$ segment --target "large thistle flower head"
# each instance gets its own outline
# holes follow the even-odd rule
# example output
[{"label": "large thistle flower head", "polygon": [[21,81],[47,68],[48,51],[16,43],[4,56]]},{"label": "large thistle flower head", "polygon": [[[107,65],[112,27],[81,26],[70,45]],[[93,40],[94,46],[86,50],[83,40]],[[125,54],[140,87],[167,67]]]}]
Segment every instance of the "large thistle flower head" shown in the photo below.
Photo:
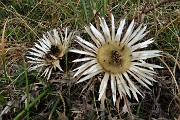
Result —
[{"label": "large thistle flower head", "polygon": [[69,35],[66,27],[64,30],[60,30],[59,28],[57,29],[53,29],[52,31],[48,31],[47,34],[43,34],[43,38],[39,39],[37,43],[35,43],[34,47],[30,48],[26,57],[29,60],[26,62],[34,64],[29,68],[30,72],[32,70],[38,70],[38,71],[40,75],[40,72],[42,77],[43,75],[49,79],[53,69],[58,69],[61,71],[63,71],[60,65],[60,61],[67,51],[70,43],[71,39],[73,39],[74,32],[70,32]]},{"label": "large thistle flower head", "polygon": [[[79,83],[92,78],[100,73],[104,75],[101,81],[99,92],[99,101],[105,93],[108,82],[109,80],[112,91],[112,94],[114,105],[116,101],[117,91],[121,98],[124,94],[130,97],[133,95],[138,102],[138,94],[142,96],[142,94],[135,82],[137,82],[141,84],[145,87],[149,89],[148,85],[152,85],[152,81],[157,81],[153,77],[156,73],[152,68],[161,68],[160,66],[152,64],[146,63],[145,60],[149,58],[160,56],[161,51],[157,50],[140,50],[140,48],[144,48],[153,42],[152,38],[145,41],[141,39],[149,32],[145,32],[147,26],[142,24],[135,29],[135,24],[134,19],[130,24],[126,30],[124,30],[125,23],[125,19],[121,20],[118,28],[116,29],[114,21],[114,17],[115,16],[111,15],[111,30],[109,30],[108,26],[104,18],[99,18],[100,20],[101,31],[98,31],[91,23],[89,27],[84,27],[94,43],[85,40],[78,36],[76,40],[85,50],[84,51],[75,49],[69,51],[76,53],[86,55],[86,57],[77,59],[72,62],[87,62],[73,70],[76,71],[75,76],[82,75],[78,82]],[[142,40],[144,42],[139,42]]]}]

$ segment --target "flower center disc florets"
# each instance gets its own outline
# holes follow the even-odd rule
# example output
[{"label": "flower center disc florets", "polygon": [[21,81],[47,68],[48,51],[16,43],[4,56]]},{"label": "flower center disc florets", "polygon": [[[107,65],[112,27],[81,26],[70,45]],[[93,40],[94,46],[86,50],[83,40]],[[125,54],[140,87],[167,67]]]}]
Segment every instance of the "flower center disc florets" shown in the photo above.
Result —
[{"label": "flower center disc florets", "polygon": [[98,61],[106,72],[108,72],[116,74],[125,72],[128,68],[129,69],[131,62],[131,50],[125,45],[121,43],[113,41],[109,42],[108,42],[102,45],[99,49],[97,55],[97,59]]},{"label": "flower center disc florets", "polygon": [[47,64],[50,64],[54,62],[55,61],[56,61],[64,55],[61,55],[62,53],[61,49],[57,46],[53,45],[52,45],[49,52],[44,55],[44,59],[46,60]]},{"label": "flower center disc florets", "polygon": [[61,52],[61,50],[57,47],[59,46],[52,45],[50,49],[50,54],[55,55],[53,56],[58,57]]}]

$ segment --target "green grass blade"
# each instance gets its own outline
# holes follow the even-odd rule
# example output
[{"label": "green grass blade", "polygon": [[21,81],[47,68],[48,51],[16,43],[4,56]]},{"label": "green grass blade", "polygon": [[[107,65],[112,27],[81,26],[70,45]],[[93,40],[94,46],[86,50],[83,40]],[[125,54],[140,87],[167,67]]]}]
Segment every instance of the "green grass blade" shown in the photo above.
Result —
[{"label": "green grass blade", "polygon": [[106,15],[107,6],[106,8],[107,5],[107,0],[102,0],[103,4],[103,13],[102,14],[104,18]]},{"label": "green grass blade", "polygon": [[95,10],[94,0],[90,0],[91,8]]},{"label": "green grass blade", "polygon": [[84,26],[84,21],[82,19],[81,14],[80,16],[79,12],[73,4],[71,0],[67,0],[68,4],[70,5],[73,10],[73,12],[77,15],[78,21],[78,22],[81,26],[83,24]]},{"label": "green grass blade", "polygon": [[142,101],[141,101],[138,106],[136,113],[137,116],[139,116],[141,107],[142,107]]},{"label": "green grass blade", "polygon": [[27,120],[29,120],[30,119],[29,114],[29,104],[30,100],[29,87],[28,78],[27,74],[27,70],[25,60],[24,61],[24,69],[26,82],[26,89],[27,103],[27,108],[26,106],[27,110]]},{"label": "green grass blade", "polygon": [[87,23],[88,23],[88,18],[86,6],[85,0],[81,0],[81,3],[83,8],[83,12],[84,12]]},{"label": "green grass blade", "polygon": [[119,8],[120,9],[122,5],[126,0],[122,0],[117,7],[114,13],[114,15],[119,12]]},{"label": "green grass blade", "polygon": [[78,21],[75,16],[74,18],[74,14],[73,16],[69,11],[70,10],[68,10],[62,6],[60,6],[60,5],[55,3],[55,2],[51,0],[46,0],[53,5],[54,5],[66,14],[72,21],[75,21],[79,24],[77,25],[84,26],[84,23],[79,13],[76,8],[72,3],[71,0],[66,1],[68,2],[68,3],[71,7],[74,13],[77,15],[78,19]]},{"label": "green grass blade", "polygon": [[61,6],[57,4],[53,1],[51,0],[47,0],[48,2],[54,5],[60,9],[65,13],[71,18],[73,18],[73,15],[68,12],[68,10],[67,10]]},{"label": "green grass blade", "polygon": [[[49,88],[48,88],[44,90],[38,97],[34,99],[35,100],[31,102],[28,107],[29,107],[29,109],[37,103],[48,91],[49,93]],[[21,117],[26,113],[27,109],[27,107],[21,111],[13,120],[20,120]]]},{"label": "green grass blade", "polygon": [[49,118],[47,119],[51,120],[52,118],[52,116],[57,106],[60,101],[60,98],[58,98],[55,102],[53,107],[49,115]]}]

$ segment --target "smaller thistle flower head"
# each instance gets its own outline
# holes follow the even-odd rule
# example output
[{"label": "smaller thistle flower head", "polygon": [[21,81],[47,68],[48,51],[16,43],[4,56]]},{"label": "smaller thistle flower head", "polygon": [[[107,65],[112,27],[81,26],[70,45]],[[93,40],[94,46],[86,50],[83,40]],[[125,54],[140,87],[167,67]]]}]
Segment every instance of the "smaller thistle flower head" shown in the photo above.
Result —
[{"label": "smaller thistle flower head", "polygon": [[57,68],[61,71],[63,71],[60,65],[60,61],[64,55],[67,51],[71,40],[73,39],[74,33],[75,32],[70,32],[69,35],[66,27],[64,31],[63,31],[59,29],[53,29],[52,31],[48,31],[47,34],[43,34],[43,38],[39,39],[37,43],[35,43],[34,47],[29,49],[27,54],[26,57],[29,60],[26,62],[34,64],[29,68],[30,72],[32,70],[38,70],[39,73],[38,74],[42,73],[41,76],[43,76],[43,75],[49,79],[52,72],[52,70]]},{"label": "smaller thistle flower head", "polygon": [[[152,81],[157,81],[153,77],[156,73],[152,68],[161,68],[160,66],[152,64],[146,63],[145,60],[149,58],[156,57],[161,55],[159,50],[143,50],[141,51],[138,49],[146,47],[153,42],[152,38],[142,42],[140,42],[148,32],[145,32],[146,28],[146,25],[140,25],[135,30],[135,24],[134,19],[130,24],[126,31],[122,29],[124,29],[125,23],[125,19],[121,20],[119,27],[116,32],[114,21],[114,17],[112,14],[111,19],[111,33],[106,22],[104,18],[100,18],[100,25],[103,31],[98,31],[91,23],[89,27],[84,27],[94,43],[89,42],[85,40],[78,36],[76,40],[85,50],[85,51],[74,49],[76,50],[69,50],[72,52],[85,55],[87,57],[74,60],[73,62],[87,62],[73,70],[77,72],[75,73],[74,77],[81,75],[85,77],[80,78],[78,82],[79,83],[92,78],[100,73],[104,73],[104,77],[101,80],[99,91],[99,101],[105,93],[108,82],[109,80],[112,91],[112,96],[115,105],[117,93],[122,98],[123,95],[126,95],[130,97],[133,95],[138,102],[138,98],[137,94],[142,95],[139,89],[135,83],[136,82],[140,83],[140,84],[149,89],[148,85],[152,85]],[[117,92],[118,89],[118,93]]]}]

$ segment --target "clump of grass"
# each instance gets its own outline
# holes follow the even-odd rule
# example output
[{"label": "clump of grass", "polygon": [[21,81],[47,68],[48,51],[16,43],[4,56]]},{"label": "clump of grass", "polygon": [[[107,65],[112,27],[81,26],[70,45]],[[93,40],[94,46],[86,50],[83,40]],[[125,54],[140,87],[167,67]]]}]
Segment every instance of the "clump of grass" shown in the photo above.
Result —
[{"label": "clump of grass", "polygon": [[[97,1],[93,0],[86,1],[84,0],[69,0],[60,2],[56,0],[36,0],[38,1],[30,0],[7,0],[0,1],[0,2],[0,23],[4,23],[8,19],[5,29],[2,28],[6,25],[4,24],[0,24],[1,33],[2,38],[1,41],[1,57],[2,55],[0,70],[0,111],[2,119],[21,119],[25,118],[30,119],[37,119],[41,118],[48,119],[100,119],[101,117],[100,102],[96,101],[98,96],[98,85],[95,84],[101,76],[97,76],[90,81],[94,82],[83,83],[78,85],[74,84],[75,79],[72,78],[73,74],[72,69],[76,68],[76,64],[71,63],[71,60],[78,58],[80,56],[73,54],[68,54],[64,60],[66,73],[60,73],[56,72],[53,74],[53,78],[50,83],[43,78],[38,77],[36,71],[28,72],[27,69],[30,65],[24,66],[24,57],[26,49],[32,46],[34,41],[36,41],[45,32],[57,27],[71,26],[70,29],[77,29],[81,30],[80,34],[84,33],[84,26],[89,24],[90,22],[100,28],[98,18],[99,16],[103,16],[108,19],[111,12],[116,16],[117,20],[114,24],[119,24],[119,19],[126,17],[128,22],[134,19],[139,23],[143,22],[148,24],[148,28],[150,32],[147,37],[149,38],[153,37],[155,40],[155,44],[149,47],[152,49],[158,49],[164,51],[163,58],[155,59],[149,62],[156,62],[165,67],[161,70],[157,71],[159,74],[159,82],[155,83],[151,91],[145,90],[145,98],[138,103],[133,99],[129,99],[130,108],[134,117],[138,119],[155,119],[162,118],[167,119],[178,118],[179,113],[180,97],[179,87],[180,69],[179,53],[180,49],[179,28],[179,2],[165,2],[159,5],[155,0],[144,1],[124,0],[120,1],[102,0]],[[115,106],[114,108],[111,98],[111,92],[107,90],[106,109],[104,115],[106,119],[129,119],[127,114],[122,113],[123,102],[120,102],[120,106]],[[72,47],[78,47],[76,43],[72,43]],[[87,34],[83,34],[85,39]],[[156,5],[156,9],[152,7]],[[89,84],[89,87],[84,85]],[[82,89],[86,87],[88,89]]]}]

